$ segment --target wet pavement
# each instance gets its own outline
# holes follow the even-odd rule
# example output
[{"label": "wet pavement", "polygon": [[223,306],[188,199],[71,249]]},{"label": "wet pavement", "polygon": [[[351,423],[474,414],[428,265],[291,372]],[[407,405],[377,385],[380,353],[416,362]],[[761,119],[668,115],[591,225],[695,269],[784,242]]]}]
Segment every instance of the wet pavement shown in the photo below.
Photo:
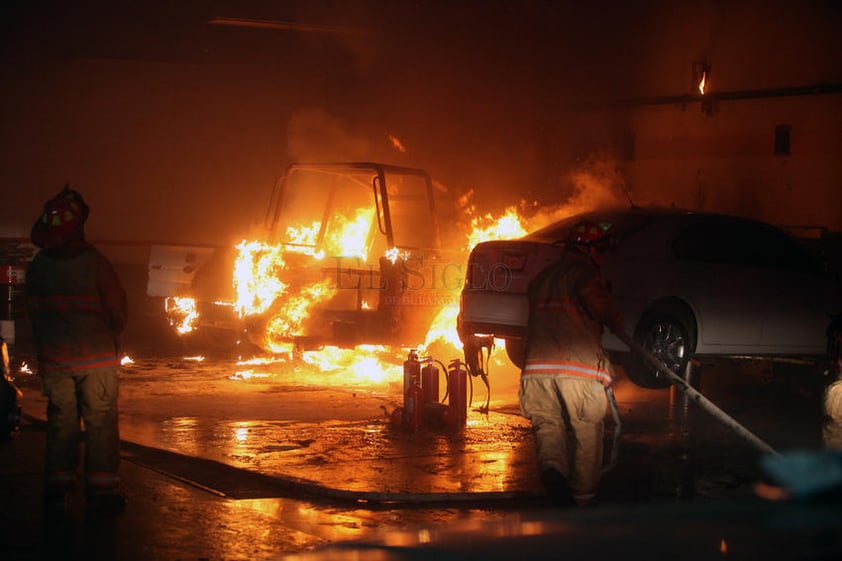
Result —
[{"label": "wet pavement", "polygon": [[[3,502],[15,508],[4,508],[2,559],[50,558],[56,547],[90,558],[91,547],[101,548],[100,558],[141,559],[266,559],[384,530],[468,520],[499,520],[508,513],[552,509],[536,479],[531,431],[517,408],[516,377],[500,362],[492,365],[492,393],[486,397],[484,385],[475,385],[465,428],[427,427],[415,432],[390,423],[390,414],[402,403],[399,366],[377,382],[350,371],[325,372],[287,363],[245,364],[226,358],[199,360],[175,355],[168,357],[137,356],[121,372],[122,474],[130,502],[127,511],[117,519],[105,521],[90,518],[80,506],[61,526],[45,526],[39,500],[43,435],[41,424],[45,403],[34,376],[18,374],[26,420],[19,438],[3,445]],[[667,503],[721,503],[753,496],[753,484],[760,478],[757,451],[673,390],[642,390],[621,380],[615,389],[622,423],[618,465],[604,476],[600,499],[603,507]],[[821,447],[817,396],[792,383],[792,373],[779,374],[769,365],[755,363],[704,365],[701,388],[711,399],[776,449]],[[489,412],[478,411],[490,396]]]}]

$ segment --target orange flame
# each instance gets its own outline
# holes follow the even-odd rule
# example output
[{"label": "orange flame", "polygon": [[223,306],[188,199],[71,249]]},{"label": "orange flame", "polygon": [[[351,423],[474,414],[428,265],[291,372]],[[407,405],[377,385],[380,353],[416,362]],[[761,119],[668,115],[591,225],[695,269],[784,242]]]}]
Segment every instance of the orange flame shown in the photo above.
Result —
[{"label": "orange flame", "polygon": [[698,87],[701,96],[705,94],[705,90],[707,79],[707,72],[702,72],[701,78]]},{"label": "orange flame", "polygon": [[519,214],[516,207],[508,207],[502,216],[495,218],[490,214],[479,217],[475,217],[472,221],[472,230],[468,237],[468,248],[471,249],[476,245],[481,242],[498,239],[509,239],[523,236],[528,233],[523,220]]},{"label": "orange flame", "polygon": [[315,304],[328,299],[337,291],[330,286],[331,280],[324,280],[318,283],[302,288],[300,294],[287,298],[281,310],[272,317],[267,326],[264,340],[267,346],[275,352],[289,353],[289,344],[284,341],[291,337],[301,334],[301,330],[304,323],[310,315],[310,311]]},{"label": "orange flame", "polygon": [[[516,207],[512,206],[507,208],[502,215],[496,217],[490,213],[478,217],[474,217],[471,221],[471,230],[467,236],[465,251],[469,252],[479,243],[491,240],[519,238],[528,233],[525,223],[525,219],[521,217]],[[459,305],[455,303],[441,309],[434,320],[427,334],[422,350],[426,349],[435,343],[444,344],[458,352],[462,346],[456,327]],[[504,346],[503,341],[498,341],[498,346]],[[461,202],[467,207],[467,198]]]},{"label": "orange flame", "polygon": [[303,327],[315,306],[332,298],[336,293],[332,278],[293,282],[295,273],[290,271],[284,257],[287,252],[308,255],[317,260],[322,260],[327,255],[367,259],[374,209],[362,208],[350,212],[332,215],[326,228],[319,222],[287,229],[288,242],[275,245],[257,241],[243,241],[237,246],[238,252],[235,262],[233,284],[237,297],[236,307],[241,317],[270,313],[264,336],[264,347],[276,353],[292,353],[288,340],[302,333]]},{"label": "orange flame", "polygon": [[313,248],[316,244],[321,225],[317,220],[310,225],[297,228],[291,226],[287,228],[287,237],[290,243],[284,248],[288,251],[307,254],[315,256],[320,259],[324,256],[323,252],[316,253]]},{"label": "orange flame", "polygon": [[193,331],[195,327],[195,322],[198,318],[198,313],[195,299],[187,297],[169,297],[165,299],[165,308],[171,323],[178,333],[182,335]]},{"label": "orange flame", "polygon": [[[261,315],[267,318],[262,346],[275,354],[274,360],[283,363],[291,361],[294,356],[310,368],[309,378],[341,369],[345,378],[350,371],[357,380],[375,383],[400,380],[399,366],[405,357],[405,351],[377,346],[359,346],[353,349],[326,347],[319,350],[294,353],[291,340],[307,331],[308,321],[317,321],[313,313],[315,308],[330,301],[338,292],[334,278],[301,278],[301,271],[293,271],[288,264],[291,254],[305,255],[317,260],[323,260],[326,255],[367,259],[370,251],[374,209],[362,208],[330,216],[325,226],[319,221],[287,228],[285,243],[274,244],[258,241],[243,241],[238,245],[232,281],[236,297],[235,306],[241,317]],[[478,243],[489,240],[518,238],[529,233],[527,221],[518,211],[518,207],[512,206],[496,217],[491,213],[473,217],[462,248],[465,256]],[[436,353],[461,354],[461,344],[456,329],[458,303],[442,304],[420,348],[424,353],[433,345],[437,345]],[[178,332],[187,333],[197,316],[193,299],[172,299],[172,305],[184,307],[183,320]],[[237,372],[235,378],[245,380],[263,377],[254,367]],[[383,256],[393,262],[408,256],[397,248],[390,248]],[[371,308],[367,302],[360,302],[361,306]],[[465,209],[473,215],[474,206]]]},{"label": "orange flame", "polygon": [[287,291],[288,285],[281,280],[282,273],[286,266],[283,257],[283,248],[258,242],[247,242],[243,241],[237,246],[238,254],[235,260],[233,283],[237,299],[236,308],[241,316],[262,313],[268,310],[275,300]]}]

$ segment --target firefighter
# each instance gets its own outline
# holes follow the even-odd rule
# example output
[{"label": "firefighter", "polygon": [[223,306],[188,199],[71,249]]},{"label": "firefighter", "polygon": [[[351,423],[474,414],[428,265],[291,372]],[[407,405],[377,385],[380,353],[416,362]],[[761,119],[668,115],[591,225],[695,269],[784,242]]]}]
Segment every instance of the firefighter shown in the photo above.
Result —
[{"label": "firefighter", "polygon": [[822,430],[824,447],[835,449],[842,449],[842,314],[836,314],[827,329],[828,347],[828,356],[834,381],[826,388],[823,401],[824,419]]},{"label": "firefighter", "polygon": [[119,456],[118,393],[119,339],[127,321],[127,299],[123,286],[111,263],[99,250],[85,240],[84,227],[90,209],[79,193],[66,186],[58,195],[46,202],[31,231],[31,240],[39,249],[27,272],[26,296],[42,389],[48,399],[45,467],[46,477],[45,501],[48,509],[63,509],[67,499],[77,485],[80,451],[81,423],[85,428],[84,481],[88,508],[122,511],[125,504],[118,473]]},{"label": "firefighter", "polygon": [[561,257],[538,274],[529,285],[530,311],[525,364],[521,374],[520,399],[521,411],[531,422],[542,483],[554,501],[562,505],[590,506],[596,503],[596,494],[602,468],[604,423],[608,405],[606,390],[613,381],[613,369],[601,345],[604,324],[617,333],[622,329],[622,315],[613,300],[600,270],[604,254],[612,245],[613,235],[610,227],[583,221],[570,230]]}]

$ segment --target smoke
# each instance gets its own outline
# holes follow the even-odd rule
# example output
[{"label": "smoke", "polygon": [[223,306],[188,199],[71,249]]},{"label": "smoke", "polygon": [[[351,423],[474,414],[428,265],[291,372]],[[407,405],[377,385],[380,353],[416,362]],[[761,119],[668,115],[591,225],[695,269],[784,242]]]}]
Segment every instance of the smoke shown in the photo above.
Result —
[{"label": "smoke", "polygon": [[561,178],[562,192],[569,194],[561,203],[547,204],[540,201],[520,201],[521,211],[526,218],[528,231],[533,231],[559,220],[584,212],[626,207],[630,206],[632,202],[616,151],[612,146],[593,151],[579,163],[568,169]]},{"label": "smoke", "polygon": [[573,193],[567,201],[567,205],[578,210],[592,210],[617,207],[629,203],[625,180],[621,171],[616,151],[612,148],[605,148],[592,153],[581,164],[570,171],[568,178]]},{"label": "smoke", "polygon": [[348,125],[319,108],[306,108],[293,113],[288,126],[287,137],[288,156],[291,160],[300,162],[357,161],[370,159],[374,150],[372,145],[366,138],[356,135],[349,130]]}]

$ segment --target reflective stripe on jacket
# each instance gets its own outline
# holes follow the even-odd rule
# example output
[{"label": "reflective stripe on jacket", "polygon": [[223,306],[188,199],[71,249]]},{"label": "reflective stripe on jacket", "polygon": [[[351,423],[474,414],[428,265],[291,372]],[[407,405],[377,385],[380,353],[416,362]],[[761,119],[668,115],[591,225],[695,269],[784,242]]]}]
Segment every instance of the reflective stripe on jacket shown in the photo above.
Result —
[{"label": "reflective stripe on jacket", "polygon": [[612,375],[607,370],[597,367],[593,367],[585,364],[556,360],[546,360],[540,361],[533,359],[533,361],[528,361],[523,370],[522,375],[562,375],[586,378],[599,382],[608,387],[613,381]]},{"label": "reflective stripe on jacket", "polygon": [[28,312],[31,320],[34,340],[40,368],[44,369],[77,372],[99,367],[119,365],[118,341],[127,321],[126,294],[110,261],[89,243],[81,242],[74,247],[58,251],[41,250],[34,258],[27,273],[26,291]]}]

